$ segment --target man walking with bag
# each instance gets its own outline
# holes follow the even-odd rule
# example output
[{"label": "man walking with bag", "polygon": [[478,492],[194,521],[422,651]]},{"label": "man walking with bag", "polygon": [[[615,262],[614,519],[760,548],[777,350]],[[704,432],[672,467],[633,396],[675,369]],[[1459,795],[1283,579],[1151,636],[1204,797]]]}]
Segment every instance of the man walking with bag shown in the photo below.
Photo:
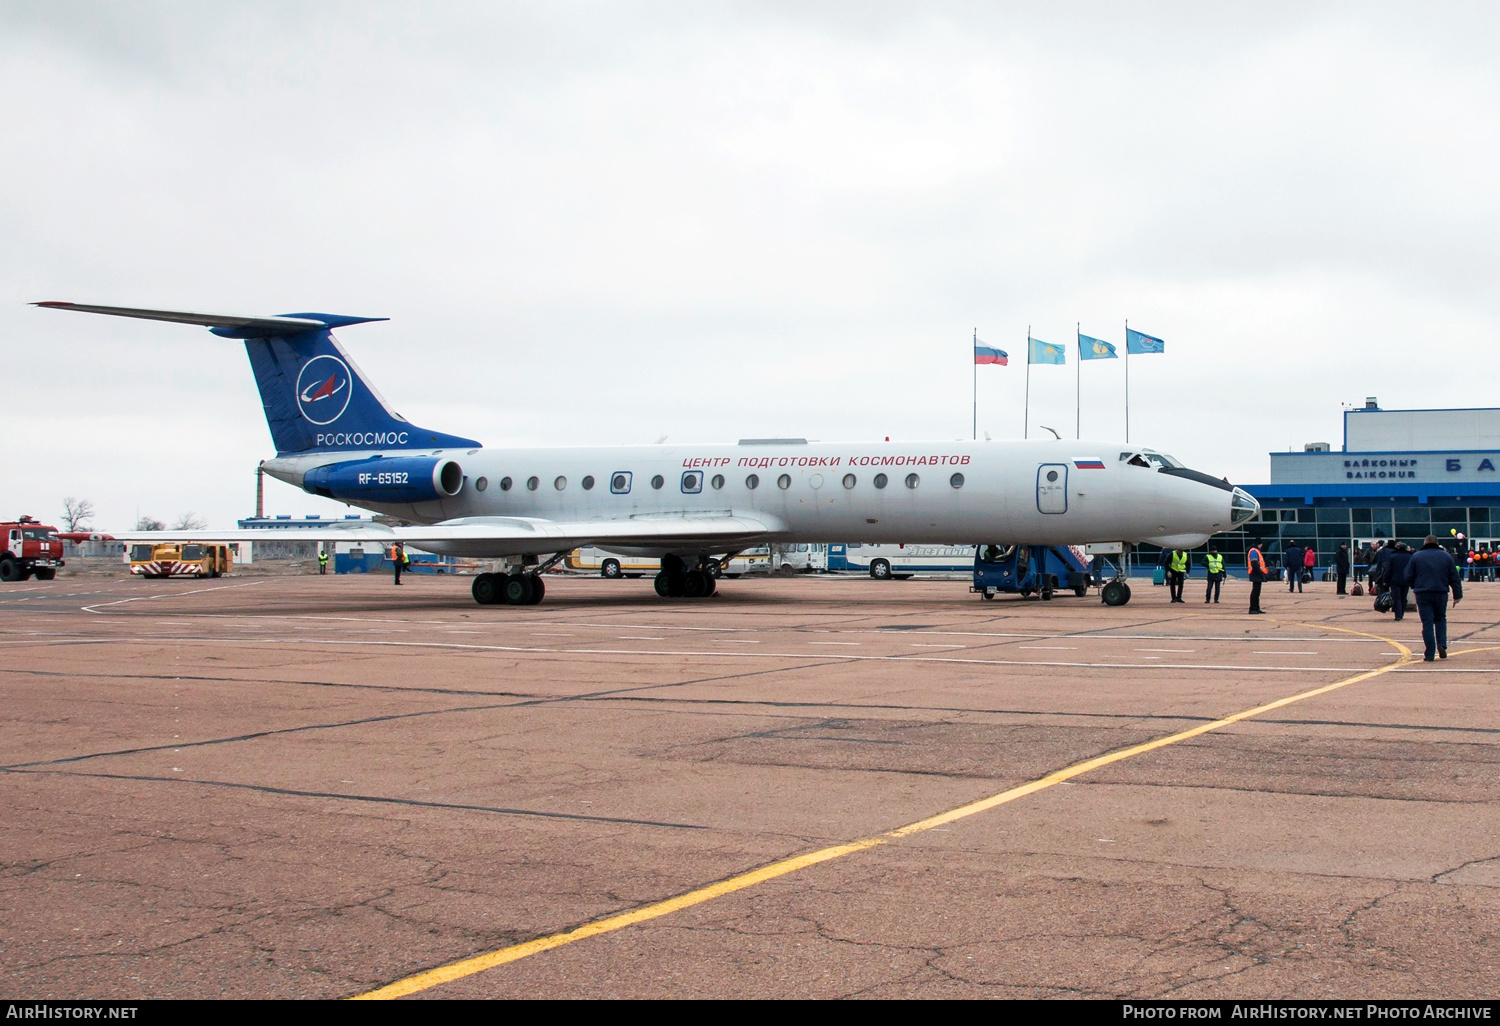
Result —
[{"label": "man walking with bag", "polygon": [[1453,557],[1439,546],[1436,536],[1430,535],[1425,538],[1423,548],[1412,555],[1405,568],[1401,587],[1411,586],[1422,623],[1424,661],[1433,662],[1435,652],[1438,658],[1447,659],[1447,627],[1446,618],[1448,593],[1451,588],[1455,608],[1462,598],[1461,578]]}]

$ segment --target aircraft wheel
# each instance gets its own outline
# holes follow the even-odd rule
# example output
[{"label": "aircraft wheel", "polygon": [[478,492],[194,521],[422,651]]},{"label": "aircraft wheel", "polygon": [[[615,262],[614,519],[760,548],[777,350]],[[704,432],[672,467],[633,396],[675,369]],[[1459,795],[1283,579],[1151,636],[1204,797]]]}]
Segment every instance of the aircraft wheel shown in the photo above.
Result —
[{"label": "aircraft wheel", "polygon": [[511,573],[504,576],[501,588],[505,603],[512,605],[526,605],[530,604],[533,592],[532,579],[529,575],[518,573]]},{"label": "aircraft wheel", "polygon": [[545,595],[545,585],[541,576],[536,574],[527,575],[532,589],[531,595],[525,604],[532,605],[536,605],[541,603]]},{"label": "aircraft wheel", "polygon": [[892,575],[890,563],[884,559],[878,559],[871,562],[869,573],[871,577],[877,580],[888,580],[892,578]]},{"label": "aircraft wheel", "polygon": [[22,580],[22,571],[19,563],[11,557],[0,558],[0,580],[7,583]]},{"label": "aircraft wheel", "polygon": [[607,559],[602,563],[600,572],[602,577],[610,579],[620,579],[623,575],[621,566],[618,560],[612,559]]},{"label": "aircraft wheel", "polygon": [[655,590],[659,597],[666,598],[671,597],[671,591],[670,576],[664,571],[657,574],[654,579],[654,584]]},{"label": "aircraft wheel", "polygon": [[700,570],[692,570],[683,575],[682,594],[688,598],[704,598],[708,592],[708,582],[712,579]]},{"label": "aircraft wheel", "polygon": [[709,573],[705,573],[707,589],[704,597],[709,597],[715,594],[717,587],[715,574]]},{"label": "aircraft wheel", "polygon": [[496,574],[485,572],[476,576],[471,587],[472,596],[477,603],[482,605],[495,604],[501,600],[499,584]]},{"label": "aircraft wheel", "polygon": [[35,571],[35,576],[38,581],[49,581],[54,579],[56,575],[56,568],[42,568]]},{"label": "aircraft wheel", "polygon": [[1121,606],[1127,603],[1130,597],[1130,589],[1126,583],[1119,581],[1110,581],[1104,585],[1101,591],[1101,599],[1104,604],[1110,606]]}]

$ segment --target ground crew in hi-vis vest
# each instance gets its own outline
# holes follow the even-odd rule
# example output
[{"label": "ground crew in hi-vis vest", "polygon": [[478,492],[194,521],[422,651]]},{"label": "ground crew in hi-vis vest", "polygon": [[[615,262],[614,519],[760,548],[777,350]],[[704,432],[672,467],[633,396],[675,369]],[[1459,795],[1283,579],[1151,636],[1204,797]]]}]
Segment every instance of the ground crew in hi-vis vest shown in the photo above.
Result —
[{"label": "ground crew in hi-vis vest", "polygon": [[1211,602],[1218,603],[1222,582],[1224,578],[1224,559],[1215,546],[1210,548],[1209,552],[1205,557],[1205,564],[1207,571],[1207,588],[1205,603]]},{"label": "ground crew in hi-vis vest", "polygon": [[1247,567],[1251,588],[1248,613],[1253,614],[1263,614],[1264,612],[1260,607],[1260,598],[1262,585],[1269,575],[1265,560],[1259,544],[1252,546],[1247,553]]},{"label": "ground crew in hi-vis vest", "polygon": [[318,557],[319,575],[326,575],[329,557],[326,549],[319,548]]},{"label": "ground crew in hi-vis vest", "polygon": [[1184,601],[1182,596],[1185,580],[1189,570],[1189,556],[1183,549],[1174,549],[1169,557],[1166,574],[1171,595],[1170,602],[1175,603],[1180,603]]}]

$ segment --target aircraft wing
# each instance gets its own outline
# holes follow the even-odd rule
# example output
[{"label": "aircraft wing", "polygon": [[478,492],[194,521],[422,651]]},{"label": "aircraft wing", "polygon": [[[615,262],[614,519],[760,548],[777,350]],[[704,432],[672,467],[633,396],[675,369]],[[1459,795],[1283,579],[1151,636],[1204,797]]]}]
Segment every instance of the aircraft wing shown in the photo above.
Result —
[{"label": "aircraft wing", "polygon": [[342,525],[337,520],[316,527],[254,528],[228,530],[119,532],[106,537],[119,541],[187,541],[208,542],[287,541],[407,543],[419,548],[453,554],[492,557],[527,554],[549,554],[589,545],[604,547],[708,549],[720,551],[763,542],[783,529],[776,519],[764,516],[681,514],[579,522],[562,522],[536,518],[470,517],[424,526],[394,527],[367,523]]}]

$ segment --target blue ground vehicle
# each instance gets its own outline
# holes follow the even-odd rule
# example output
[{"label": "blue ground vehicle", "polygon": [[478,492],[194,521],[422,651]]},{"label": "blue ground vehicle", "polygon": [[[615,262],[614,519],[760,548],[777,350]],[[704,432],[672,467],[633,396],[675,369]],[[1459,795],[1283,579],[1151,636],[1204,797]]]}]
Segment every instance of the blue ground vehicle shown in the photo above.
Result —
[{"label": "blue ground vehicle", "polygon": [[[973,590],[989,601],[998,593],[1017,593],[1025,597],[1035,594],[1047,601],[1061,589],[1070,589],[1078,596],[1085,596],[1092,581],[1088,566],[1065,546],[992,545],[977,548],[973,566]],[[1105,583],[1102,598],[1107,605],[1122,605],[1129,600],[1129,586],[1117,579]]]}]

